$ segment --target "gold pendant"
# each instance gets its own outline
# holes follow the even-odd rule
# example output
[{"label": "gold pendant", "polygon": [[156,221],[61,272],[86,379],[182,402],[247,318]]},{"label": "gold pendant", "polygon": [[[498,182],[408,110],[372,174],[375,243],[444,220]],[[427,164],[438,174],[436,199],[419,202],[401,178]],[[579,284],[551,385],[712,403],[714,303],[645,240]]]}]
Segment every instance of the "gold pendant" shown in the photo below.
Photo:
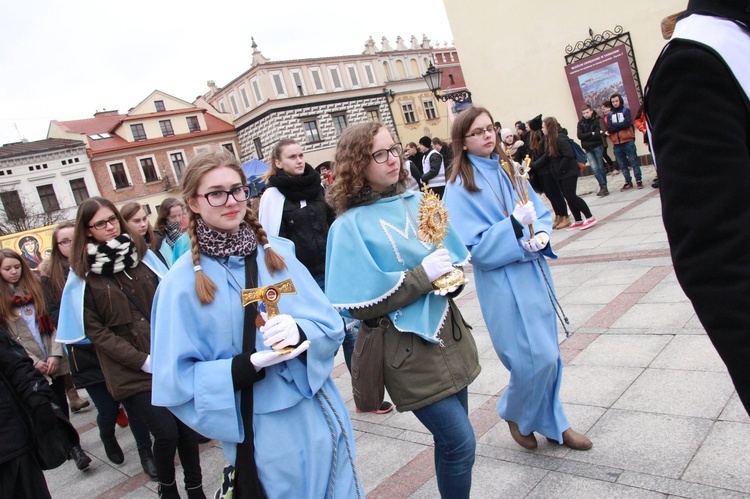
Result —
[{"label": "gold pendant", "polygon": [[33,312],[30,308],[26,308],[24,311],[25,315],[30,316],[31,316]]}]

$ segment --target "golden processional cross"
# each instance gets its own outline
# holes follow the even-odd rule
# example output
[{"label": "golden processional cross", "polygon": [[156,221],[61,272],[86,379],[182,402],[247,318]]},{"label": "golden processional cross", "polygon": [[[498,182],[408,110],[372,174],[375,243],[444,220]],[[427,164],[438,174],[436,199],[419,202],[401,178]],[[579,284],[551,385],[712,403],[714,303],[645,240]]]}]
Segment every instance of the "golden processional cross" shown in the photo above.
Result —
[{"label": "golden processional cross", "polygon": [[[287,279],[277,283],[262,287],[250,289],[243,289],[241,292],[242,306],[244,307],[255,302],[261,301],[265,304],[268,319],[280,314],[277,303],[283,294],[296,294],[296,289],[291,279]],[[276,351],[282,354],[289,353],[294,350],[295,346],[290,346]]]}]

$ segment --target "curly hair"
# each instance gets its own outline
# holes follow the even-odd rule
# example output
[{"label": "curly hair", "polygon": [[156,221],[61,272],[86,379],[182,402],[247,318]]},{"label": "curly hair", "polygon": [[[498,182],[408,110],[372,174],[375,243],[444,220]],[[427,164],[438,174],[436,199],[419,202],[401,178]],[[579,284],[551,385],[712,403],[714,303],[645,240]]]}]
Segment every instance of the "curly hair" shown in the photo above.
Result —
[{"label": "curly hair", "polygon": [[[381,123],[369,122],[348,127],[340,136],[331,168],[334,175],[334,181],[326,192],[326,200],[338,215],[344,212],[351,207],[351,202],[367,185],[365,170],[372,160],[372,149],[375,136],[385,127]],[[398,183],[404,183],[409,173],[403,166],[403,158],[400,157],[401,170],[399,174]]]},{"label": "curly hair", "polygon": [[[226,167],[235,171],[239,176],[242,185],[247,185],[246,177],[237,158],[223,147],[218,147],[195,156],[185,171],[182,182],[184,200],[186,205],[190,208],[190,201],[195,199],[200,183],[204,176],[214,169],[220,167]],[[254,233],[258,243],[265,248],[265,264],[271,275],[286,267],[283,257],[268,246],[268,235],[249,207],[247,208],[244,219]],[[217,288],[215,284],[200,268],[196,273],[196,292],[201,303],[206,304],[213,302]],[[188,208],[188,233],[191,244],[191,252],[193,264],[196,269],[200,264],[201,249],[197,236],[197,220],[200,216]]]}]

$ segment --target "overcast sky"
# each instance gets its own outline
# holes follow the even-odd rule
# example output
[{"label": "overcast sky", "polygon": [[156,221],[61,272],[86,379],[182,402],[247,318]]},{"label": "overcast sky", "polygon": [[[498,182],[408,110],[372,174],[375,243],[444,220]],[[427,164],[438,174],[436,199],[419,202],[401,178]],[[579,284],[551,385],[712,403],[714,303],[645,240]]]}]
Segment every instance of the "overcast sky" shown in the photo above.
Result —
[{"label": "overcast sky", "polygon": [[98,0],[38,0],[18,1],[2,0],[0,7],[0,144],[20,141],[19,134],[30,141],[45,139],[50,119],[71,120],[92,117],[95,111],[105,109],[125,112],[157,89],[189,102],[207,91],[206,80],[213,80],[221,87],[250,67],[252,35],[265,57],[274,60],[355,54],[361,53],[369,35],[379,44],[382,36],[386,36],[394,48],[397,35],[402,36],[407,44],[413,33],[421,41],[423,32],[435,43],[453,42],[442,0],[381,0],[374,2],[343,0],[209,0],[130,0],[126,2],[109,2]]}]

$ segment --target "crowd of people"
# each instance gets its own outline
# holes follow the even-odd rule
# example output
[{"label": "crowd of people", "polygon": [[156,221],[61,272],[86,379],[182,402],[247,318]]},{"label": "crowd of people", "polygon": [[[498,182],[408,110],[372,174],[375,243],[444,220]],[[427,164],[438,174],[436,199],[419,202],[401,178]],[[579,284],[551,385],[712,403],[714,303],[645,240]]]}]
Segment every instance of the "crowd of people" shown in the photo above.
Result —
[{"label": "crowd of people", "polygon": [[[472,261],[481,308],[498,356],[512,376],[496,407],[515,441],[527,450],[537,448],[536,434],[576,450],[588,450],[593,442],[571,428],[558,395],[563,366],[558,347],[554,289],[546,258],[556,258],[548,237],[554,228],[586,229],[598,222],[576,190],[580,170],[568,132],[552,117],[539,116],[505,129],[482,107],[469,107],[456,117],[449,142],[426,136],[403,147],[386,127],[378,123],[351,125],[340,136],[333,162],[315,169],[305,161],[302,145],[291,139],[280,140],[273,148],[257,213],[251,207],[251,189],[235,155],[221,148],[196,155],[183,174],[181,199],[167,197],[159,207],[154,227],[142,205],[131,201],[119,208],[107,199],[93,197],[80,204],[75,221],[62,223],[54,230],[52,254],[39,265],[40,281],[22,256],[10,250],[0,251],[0,340],[18,343],[35,369],[24,383],[45,381],[31,408],[53,402],[68,412],[66,397],[84,388],[96,408],[98,432],[108,460],[122,465],[125,455],[115,435],[116,423],[128,420],[145,474],[158,482],[159,497],[180,497],[174,462],[178,453],[184,472],[184,487],[189,498],[205,498],[198,439],[220,440],[228,462],[221,487],[243,497],[361,497],[363,493],[357,470],[354,435],[346,406],[330,376],[335,354],[342,345],[348,369],[360,331],[381,331],[383,346],[382,380],[393,402],[382,399],[376,414],[411,411],[434,437],[437,486],[442,497],[469,498],[476,445],[468,408],[468,387],[481,370],[476,343],[455,301],[464,285],[436,288],[434,281]],[[603,124],[592,107],[584,107],[577,131],[603,195],[608,195],[603,153],[610,128],[628,122],[629,113],[613,95],[613,110]],[[446,205],[451,221],[441,245],[416,237],[422,191],[432,191]],[[17,454],[15,487],[31,496],[45,484],[19,475],[38,476],[33,459]],[[632,147],[619,128],[614,150],[625,176]],[[82,470],[91,462],[74,436],[68,454]],[[526,189],[516,179],[522,164],[530,168],[532,188]],[[17,389],[6,381],[6,388],[27,397],[27,385]],[[555,218],[538,195],[548,196]],[[633,172],[640,186],[640,169]]]}]

